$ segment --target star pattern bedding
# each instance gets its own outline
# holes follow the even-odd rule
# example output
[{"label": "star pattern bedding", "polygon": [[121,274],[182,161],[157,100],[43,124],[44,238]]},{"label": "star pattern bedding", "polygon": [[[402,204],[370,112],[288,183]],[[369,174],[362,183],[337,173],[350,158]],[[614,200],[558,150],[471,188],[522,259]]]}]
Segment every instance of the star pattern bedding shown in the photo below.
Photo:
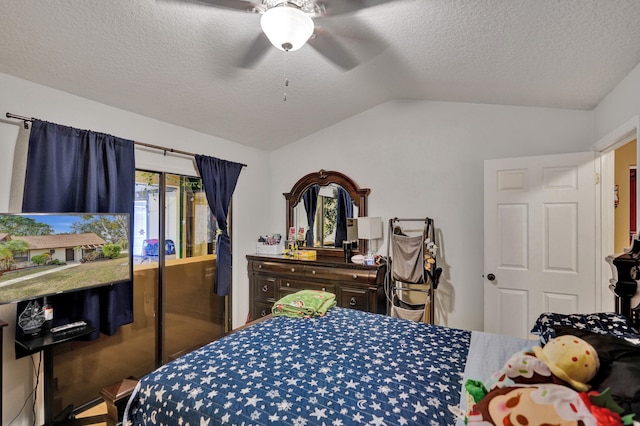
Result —
[{"label": "star pattern bedding", "polygon": [[555,327],[562,326],[569,326],[577,329],[605,335],[610,335],[624,339],[633,344],[640,345],[640,337],[629,319],[619,314],[610,312],[585,314],[562,314],[549,312],[545,312],[538,317],[530,333],[540,335],[540,343],[544,345],[550,340],[556,337]]},{"label": "star pattern bedding", "polygon": [[320,318],[297,319],[285,317],[273,317],[210,344],[158,369],[143,378],[130,399],[125,415],[125,425],[212,425],[216,424],[273,425],[336,425],[361,424],[384,425],[453,425],[457,421],[449,407],[458,405],[465,366],[472,332],[442,327],[336,307]]}]

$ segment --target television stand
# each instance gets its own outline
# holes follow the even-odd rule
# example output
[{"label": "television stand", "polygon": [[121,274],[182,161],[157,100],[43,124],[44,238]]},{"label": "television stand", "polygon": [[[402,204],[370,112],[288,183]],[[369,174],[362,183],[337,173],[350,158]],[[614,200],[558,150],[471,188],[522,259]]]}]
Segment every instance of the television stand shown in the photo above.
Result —
[{"label": "television stand", "polygon": [[24,336],[20,338],[16,338],[16,343],[23,347],[28,351],[33,353],[43,351],[44,377],[44,425],[47,426],[68,422],[73,406],[69,412],[69,407],[65,408],[59,416],[54,417],[53,408],[53,397],[54,391],[53,386],[54,382],[53,365],[54,346],[94,332],[96,329],[86,324],[85,326],[71,329],[63,332],[56,333],[52,333],[48,331],[42,331],[38,334],[33,336]]}]

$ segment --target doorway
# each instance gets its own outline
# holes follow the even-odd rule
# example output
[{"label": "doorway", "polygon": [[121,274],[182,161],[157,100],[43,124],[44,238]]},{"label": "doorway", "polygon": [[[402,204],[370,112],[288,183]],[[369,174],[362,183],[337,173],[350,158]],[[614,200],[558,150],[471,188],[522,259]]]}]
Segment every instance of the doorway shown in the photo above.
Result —
[{"label": "doorway", "polygon": [[[638,163],[640,152],[637,146],[638,135],[640,131],[640,116],[635,116],[608,135],[599,140],[593,147],[599,158],[596,164],[599,182],[598,189],[600,193],[600,205],[598,210],[596,223],[599,227],[598,258],[602,260],[595,265],[598,269],[596,274],[601,285],[596,295],[596,306],[603,312],[612,312],[615,308],[614,295],[609,287],[614,273],[611,262],[613,258],[622,253],[630,244],[630,232],[638,232],[637,223],[637,214],[633,217],[634,213],[638,211],[639,197],[632,198],[632,176]],[[637,187],[633,194],[637,194]]]},{"label": "doorway", "polygon": [[613,234],[614,236],[614,253],[621,253],[630,246],[633,236],[637,232],[636,221],[636,177],[637,155],[637,142],[635,139],[614,150],[614,220]]}]

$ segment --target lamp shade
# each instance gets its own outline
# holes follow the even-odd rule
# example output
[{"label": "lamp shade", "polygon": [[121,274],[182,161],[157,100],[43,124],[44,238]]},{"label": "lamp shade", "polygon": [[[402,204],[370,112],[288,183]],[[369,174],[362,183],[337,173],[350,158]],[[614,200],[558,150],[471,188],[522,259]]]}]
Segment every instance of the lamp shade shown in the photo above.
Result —
[{"label": "lamp shade", "polygon": [[360,217],[357,219],[358,233],[358,238],[367,240],[378,239],[382,238],[382,222],[381,217]]},{"label": "lamp shade", "polygon": [[271,8],[264,12],[261,18],[261,26],[263,31],[272,44],[277,48],[284,51],[294,51],[299,49],[305,44],[312,34],[314,30],[314,24],[312,19],[306,13],[294,7],[282,6]]}]

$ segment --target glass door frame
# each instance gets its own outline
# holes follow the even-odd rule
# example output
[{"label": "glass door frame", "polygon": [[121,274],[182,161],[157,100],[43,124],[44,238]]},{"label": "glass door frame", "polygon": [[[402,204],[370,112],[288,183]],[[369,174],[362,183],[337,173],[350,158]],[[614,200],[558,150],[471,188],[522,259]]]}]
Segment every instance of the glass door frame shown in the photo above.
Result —
[{"label": "glass door frame", "polygon": [[[155,364],[157,368],[169,361],[167,351],[167,346],[165,341],[166,335],[167,320],[166,315],[166,301],[167,287],[165,270],[166,266],[166,254],[164,249],[167,236],[166,228],[168,224],[166,223],[167,217],[166,210],[167,206],[166,193],[168,188],[167,181],[167,175],[171,175],[189,177],[198,177],[173,172],[157,171],[148,169],[136,168],[136,172],[151,173],[158,176],[158,228],[158,251],[157,290],[155,332]],[[232,315],[230,315],[233,288],[231,288],[230,294],[224,297],[223,325],[225,334],[232,329]],[[231,208],[230,206],[228,218],[228,229],[229,235],[231,235],[232,221]],[[182,249],[182,243],[179,244]],[[210,209],[207,205],[210,214]]]}]

